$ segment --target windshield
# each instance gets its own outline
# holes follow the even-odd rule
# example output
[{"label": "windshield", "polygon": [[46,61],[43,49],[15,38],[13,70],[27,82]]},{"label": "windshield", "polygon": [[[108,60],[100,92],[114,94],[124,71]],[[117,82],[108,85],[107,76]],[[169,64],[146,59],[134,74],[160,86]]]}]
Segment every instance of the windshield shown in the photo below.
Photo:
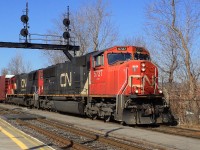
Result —
[{"label": "windshield", "polygon": [[135,53],[134,56],[134,60],[150,60],[150,56],[146,54]]},{"label": "windshield", "polygon": [[131,59],[131,54],[129,53],[112,53],[108,54],[108,62],[110,65],[115,63],[119,61],[125,61]]}]

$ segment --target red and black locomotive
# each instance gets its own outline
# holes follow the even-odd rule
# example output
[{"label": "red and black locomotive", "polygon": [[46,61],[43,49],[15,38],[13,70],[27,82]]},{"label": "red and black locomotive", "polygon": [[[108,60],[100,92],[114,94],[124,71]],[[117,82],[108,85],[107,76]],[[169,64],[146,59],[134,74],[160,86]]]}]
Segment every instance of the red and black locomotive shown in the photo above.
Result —
[{"label": "red and black locomotive", "polygon": [[141,47],[127,46],[116,46],[105,50],[93,52],[79,57],[74,57],[71,61],[51,66],[25,74],[16,75],[8,80],[6,92],[6,102],[44,109],[48,109],[75,114],[86,115],[91,118],[102,118],[106,121],[113,119],[120,122],[128,124],[140,124],[163,123],[169,123],[173,121],[173,117],[168,106],[165,101],[162,92],[158,87],[158,69],[151,61],[149,52],[145,49]]}]

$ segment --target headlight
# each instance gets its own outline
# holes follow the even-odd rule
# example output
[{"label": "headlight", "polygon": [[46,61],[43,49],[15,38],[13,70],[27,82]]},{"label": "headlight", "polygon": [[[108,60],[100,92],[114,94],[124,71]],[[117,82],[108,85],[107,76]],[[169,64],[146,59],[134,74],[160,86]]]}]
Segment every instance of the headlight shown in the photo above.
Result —
[{"label": "headlight", "polygon": [[162,90],[157,91],[161,94],[163,93]]},{"label": "headlight", "polygon": [[142,63],[141,66],[144,67],[146,66],[145,63]]},{"label": "headlight", "polygon": [[147,69],[143,68],[140,70],[144,72],[144,71]]},{"label": "headlight", "polygon": [[137,94],[139,92],[136,88],[135,93]]},{"label": "headlight", "polygon": [[143,73],[146,69],[146,66],[144,62],[142,63],[141,64],[141,70]]}]

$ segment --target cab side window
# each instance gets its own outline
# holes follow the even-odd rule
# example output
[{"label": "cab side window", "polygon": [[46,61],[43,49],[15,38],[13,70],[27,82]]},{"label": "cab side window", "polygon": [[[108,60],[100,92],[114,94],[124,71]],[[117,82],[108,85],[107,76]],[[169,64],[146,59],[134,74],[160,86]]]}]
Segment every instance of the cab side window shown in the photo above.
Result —
[{"label": "cab side window", "polygon": [[102,54],[103,55],[99,55],[94,58],[94,66],[97,67],[105,65],[104,64],[104,55]]}]

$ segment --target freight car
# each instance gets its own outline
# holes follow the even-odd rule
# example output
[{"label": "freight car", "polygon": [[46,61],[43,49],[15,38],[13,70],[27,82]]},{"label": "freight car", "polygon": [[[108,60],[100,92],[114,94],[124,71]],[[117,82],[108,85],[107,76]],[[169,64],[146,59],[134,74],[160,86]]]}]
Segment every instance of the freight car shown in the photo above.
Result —
[{"label": "freight car", "polygon": [[8,91],[9,88],[8,87],[9,83],[7,83],[11,80],[8,80],[14,76],[12,75],[7,75],[3,76],[0,76],[0,102],[1,102],[5,101],[6,97],[6,95]]},{"label": "freight car", "polygon": [[70,61],[64,63],[58,64],[42,69],[31,72],[27,74],[23,74],[17,75],[10,79],[11,80],[7,96],[7,102],[24,105],[30,107],[35,107],[43,109],[48,109],[87,116],[93,119],[102,118],[106,121],[113,119],[122,123],[133,124],[170,123],[174,121],[170,109],[166,103],[161,90],[158,87],[158,69],[151,61],[149,52],[145,49],[141,47],[129,46],[116,46],[105,50],[89,53],[79,57],[75,57]]}]

